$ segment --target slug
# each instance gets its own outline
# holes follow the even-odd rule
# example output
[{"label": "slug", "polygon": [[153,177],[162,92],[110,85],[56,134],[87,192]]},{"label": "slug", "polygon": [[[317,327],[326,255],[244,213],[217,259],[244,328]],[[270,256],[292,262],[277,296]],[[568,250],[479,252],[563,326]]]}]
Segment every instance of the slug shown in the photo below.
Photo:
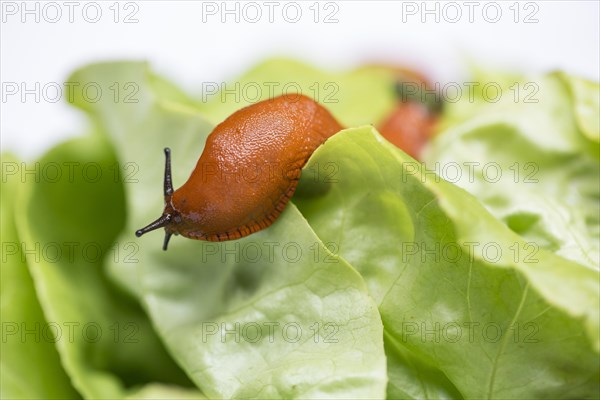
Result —
[{"label": "slug", "polygon": [[422,151],[433,135],[438,123],[438,116],[430,111],[424,104],[414,101],[400,102],[387,117],[378,127],[378,131],[390,142],[417,160],[420,160]]},{"label": "slug", "polygon": [[148,232],[163,227],[166,231],[162,250],[166,250],[170,239],[173,234],[192,239],[211,241],[223,241],[237,239],[266,228],[274,222],[284,209],[297,187],[302,168],[316,149],[330,137],[343,128],[325,108],[306,96],[298,94],[287,94],[253,104],[237,111],[215,127],[208,137],[203,152],[189,178],[178,190],[173,190],[171,174],[171,160],[169,147],[165,149],[164,199],[165,203],[164,211],[161,217],[135,233],[139,237]]},{"label": "slug", "polygon": [[390,68],[396,76],[397,81],[395,87],[395,91],[397,99],[397,104],[390,114],[378,125],[378,131],[390,142],[414,158],[418,160],[424,147],[430,140],[437,129],[443,103],[441,96],[423,74],[404,68]]}]

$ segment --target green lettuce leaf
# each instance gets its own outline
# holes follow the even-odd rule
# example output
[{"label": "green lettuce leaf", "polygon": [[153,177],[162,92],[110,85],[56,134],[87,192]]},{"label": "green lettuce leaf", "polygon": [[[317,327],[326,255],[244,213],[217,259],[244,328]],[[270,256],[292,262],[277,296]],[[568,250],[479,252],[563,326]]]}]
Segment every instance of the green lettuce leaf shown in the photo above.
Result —
[{"label": "green lettuce leaf", "polygon": [[[447,128],[431,144],[424,156],[428,168],[437,171],[442,177],[472,193],[497,217],[530,242],[591,268],[600,269],[600,212],[598,206],[600,198],[600,167],[597,123],[600,119],[600,109],[597,105],[600,88],[598,84],[571,77],[561,72],[533,79],[522,78],[518,81],[503,86],[503,94],[497,104],[477,96],[472,102],[466,97],[452,107],[445,116]],[[515,98],[517,88],[521,88],[521,98]],[[529,88],[525,97],[524,87]]]},{"label": "green lettuce leaf", "polygon": [[169,89],[168,100],[163,102],[160,91],[169,85],[152,85],[152,74],[143,63],[95,65],[78,71],[69,79],[75,82],[95,81],[104,87],[114,81],[135,82],[138,88],[139,103],[120,104],[107,99],[91,104],[82,98],[75,98],[75,105],[87,111],[103,133],[115,143],[120,163],[135,163],[137,174],[135,183],[125,185],[127,204],[126,228],[119,241],[136,240],[139,244],[138,263],[130,264],[120,261],[110,267],[113,278],[140,298],[151,317],[157,331],[173,356],[199,388],[210,397],[359,398],[380,398],[384,396],[387,381],[382,326],[378,311],[369,295],[362,279],[350,265],[330,253],[292,204],[271,228],[241,240],[217,244],[174,238],[167,253],[161,250],[162,236],[159,232],[134,240],[133,232],[162,213],[163,147],[171,146],[173,157],[173,178],[176,186],[182,183],[194,166],[212,127],[204,121],[201,111],[188,104],[178,103],[173,90]]},{"label": "green lettuce leaf", "polygon": [[127,396],[126,399],[131,400],[170,400],[174,399],[181,400],[203,400],[207,398],[204,395],[196,389],[187,388],[173,385],[158,384],[154,383],[155,384],[149,384],[134,392]]},{"label": "green lettuce leaf", "polygon": [[600,104],[600,85],[596,82],[591,81],[564,73],[564,72],[556,73],[562,81],[568,86],[572,99],[572,105],[576,120],[581,133],[587,137],[591,141],[596,143],[600,142],[600,120],[599,116]]},{"label": "green lettuce leaf", "polygon": [[[320,238],[338,244],[337,253],[357,269],[366,281],[371,295],[378,305],[384,325],[387,355],[390,360],[400,360],[397,366],[391,365],[389,395],[403,392],[411,397],[455,397],[453,389],[465,398],[557,398],[592,397],[597,395],[600,345],[599,329],[600,299],[597,271],[560,257],[542,249],[532,251],[525,241],[489,214],[477,200],[464,191],[428,173],[412,159],[380,137],[371,127],[350,129],[333,137],[313,154],[307,170],[320,171],[321,176],[332,170],[336,172],[325,189],[303,189],[312,196],[295,198],[296,204]],[[407,368],[401,357],[408,352],[428,368],[417,368],[419,379],[404,380],[400,373],[394,382],[394,368]],[[301,185],[313,185],[310,180],[302,180]]]},{"label": "green lettuce leaf", "polygon": [[15,214],[18,209],[16,201],[22,177],[22,164],[10,154],[2,154],[2,185],[0,209],[0,225],[2,241],[2,261],[0,287],[0,310],[2,330],[2,351],[0,355],[0,397],[7,399],[21,399],[44,398],[52,399],[67,398],[79,398],[61,365],[58,353],[53,344],[59,340],[64,328],[47,322],[42,312],[25,259],[15,225]]},{"label": "green lettuce leaf", "polygon": [[102,264],[105,259],[131,259],[135,254],[135,244],[131,242],[115,242],[116,235],[122,228],[125,217],[123,184],[113,176],[116,160],[108,142],[100,135],[89,135],[63,143],[52,149],[35,164],[38,174],[20,187],[18,201],[20,206],[16,216],[19,237],[23,244],[39,300],[47,321],[60,327],[63,336],[54,343],[74,387],[86,398],[123,398],[130,388],[156,381],[185,385],[191,383],[167,354],[138,304],[108,281]]}]

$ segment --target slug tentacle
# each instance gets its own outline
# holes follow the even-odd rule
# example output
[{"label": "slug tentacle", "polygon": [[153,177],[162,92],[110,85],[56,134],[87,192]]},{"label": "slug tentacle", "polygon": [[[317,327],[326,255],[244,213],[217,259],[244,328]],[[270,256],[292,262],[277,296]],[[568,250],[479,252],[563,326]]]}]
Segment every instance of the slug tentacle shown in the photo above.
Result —
[{"label": "slug tentacle", "polygon": [[170,222],[172,218],[171,214],[163,214],[162,216],[145,227],[140,229],[135,232],[136,236],[139,237],[148,232],[158,229],[162,227],[166,227]]},{"label": "slug tentacle", "polygon": [[172,182],[171,165],[170,148],[166,147],[164,150],[165,156],[165,162],[164,185],[164,191],[165,201],[167,201],[167,197],[171,197],[174,192]]},{"label": "slug tentacle", "polygon": [[169,231],[169,226],[173,220],[173,215],[172,211],[171,200],[173,193],[171,167],[170,148],[164,148],[165,160],[165,167],[164,180],[163,184],[164,188],[165,212],[159,218],[145,227],[140,229],[135,232],[136,236],[139,237],[148,232],[164,227],[165,229],[165,236],[163,246],[163,250],[167,250],[169,240],[173,233]]},{"label": "slug tentacle", "polygon": [[168,244],[170,239],[173,234],[174,233],[167,232],[166,231],[165,236],[162,249],[165,251],[167,250]]}]

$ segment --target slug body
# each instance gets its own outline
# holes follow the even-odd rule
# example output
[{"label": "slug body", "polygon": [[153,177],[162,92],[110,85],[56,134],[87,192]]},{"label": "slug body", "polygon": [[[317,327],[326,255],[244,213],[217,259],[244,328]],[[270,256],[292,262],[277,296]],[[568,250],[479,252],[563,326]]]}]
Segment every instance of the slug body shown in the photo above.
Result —
[{"label": "slug body", "polygon": [[166,148],[167,163],[165,171],[165,208],[162,216],[146,227],[137,231],[137,236],[161,227],[165,228],[166,234],[163,249],[166,249],[171,234],[179,234],[187,238],[211,241],[221,241],[241,238],[271,225],[281,213],[296,189],[302,168],[315,150],[331,136],[343,128],[326,109],[306,96],[295,94],[290,94],[263,101],[237,111],[216,127],[208,137],[204,150],[192,174],[182,187],[173,192],[170,174],[170,152]]}]

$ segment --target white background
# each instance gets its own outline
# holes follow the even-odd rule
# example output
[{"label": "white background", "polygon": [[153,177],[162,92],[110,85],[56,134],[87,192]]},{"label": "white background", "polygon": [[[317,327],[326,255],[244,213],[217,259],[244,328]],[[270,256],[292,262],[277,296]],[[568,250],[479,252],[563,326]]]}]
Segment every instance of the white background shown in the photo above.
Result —
[{"label": "white background", "polygon": [[[600,9],[598,0],[586,1],[500,1],[492,4],[482,1],[433,2],[387,1],[341,1],[331,2],[299,1],[290,6],[285,1],[263,2],[238,2],[162,1],[100,1],[91,5],[83,1],[66,2],[58,1],[49,6],[42,2],[2,1],[0,72],[3,86],[0,119],[2,152],[8,150],[30,160],[58,141],[85,132],[87,123],[83,115],[66,104],[65,98],[53,104],[41,95],[38,103],[33,95],[8,95],[5,90],[7,84],[14,83],[31,88],[51,82],[62,84],[73,69],[95,61],[124,59],[149,60],[153,69],[173,80],[191,94],[198,95],[203,82],[219,82],[233,78],[264,58],[270,56],[291,56],[328,69],[349,69],[367,62],[384,62],[408,65],[421,70],[440,83],[465,81],[469,62],[495,68],[532,73],[561,69],[596,80],[600,79]],[[223,15],[224,7],[239,12]],[[301,11],[298,22],[293,23],[297,8]],[[331,23],[325,23],[325,17],[333,12]],[[133,22],[125,23],[127,15]]]}]

